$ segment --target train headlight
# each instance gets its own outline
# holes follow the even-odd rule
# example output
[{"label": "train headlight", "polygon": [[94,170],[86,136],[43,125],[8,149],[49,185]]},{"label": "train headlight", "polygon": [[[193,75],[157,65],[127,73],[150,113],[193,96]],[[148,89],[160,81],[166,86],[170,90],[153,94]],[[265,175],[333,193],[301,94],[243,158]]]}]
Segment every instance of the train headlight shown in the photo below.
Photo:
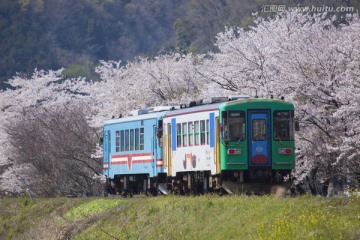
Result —
[{"label": "train headlight", "polygon": [[241,153],[241,149],[228,149],[228,155],[240,155]]},{"label": "train headlight", "polygon": [[292,149],[288,148],[279,148],[278,150],[278,154],[291,154],[292,153]]}]

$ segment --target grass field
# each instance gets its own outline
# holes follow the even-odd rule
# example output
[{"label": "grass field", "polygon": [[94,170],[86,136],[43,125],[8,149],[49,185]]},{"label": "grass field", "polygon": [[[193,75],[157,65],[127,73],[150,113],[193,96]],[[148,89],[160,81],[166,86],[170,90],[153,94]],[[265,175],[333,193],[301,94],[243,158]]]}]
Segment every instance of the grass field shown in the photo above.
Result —
[{"label": "grass field", "polygon": [[127,198],[55,198],[30,200],[26,197],[0,199],[0,239],[257,239],[360,239],[360,197],[340,198],[328,198],[309,196],[305,196],[293,198],[277,198],[273,196],[222,196],[209,195],[196,197],[184,197],[172,196],[148,198],[143,197]]}]

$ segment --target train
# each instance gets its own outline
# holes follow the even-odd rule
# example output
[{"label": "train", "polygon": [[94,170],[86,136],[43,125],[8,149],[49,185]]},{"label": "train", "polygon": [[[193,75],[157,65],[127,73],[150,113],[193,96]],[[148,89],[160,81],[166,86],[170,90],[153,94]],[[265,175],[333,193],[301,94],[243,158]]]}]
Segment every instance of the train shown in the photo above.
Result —
[{"label": "train", "polygon": [[218,97],[190,102],[189,104],[177,106],[162,106],[134,111],[131,116],[108,120],[103,124],[103,173],[106,178],[106,192],[113,194],[130,195],[142,193],[154,195],[161,194],[198,194],[211,192],[230,193],[247,189],[245,186],[252,186],[257,183],[270,186],[291,180],[291,172],[295,167],[295,150],[294,133],[297,128],[297,123],[294,117],[294,105],[282,99],[266,98],[243,97]]}]

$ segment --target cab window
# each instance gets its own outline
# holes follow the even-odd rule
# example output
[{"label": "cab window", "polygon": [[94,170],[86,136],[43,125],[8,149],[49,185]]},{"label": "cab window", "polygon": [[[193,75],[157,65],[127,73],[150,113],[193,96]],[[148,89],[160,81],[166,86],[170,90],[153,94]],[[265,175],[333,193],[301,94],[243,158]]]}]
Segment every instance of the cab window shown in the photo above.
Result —
[{"label": "cab window", "polygon": [[274,140],[283,141],[287,141],[294,140],[294,112],[290,110],[291,111],[274,111]]},{"label": "cab window", "polygon": [[225,111],[222,113],[223,127],[223,137],[224,141],[244,141],[245,139],[245,112],[243,111]]}]

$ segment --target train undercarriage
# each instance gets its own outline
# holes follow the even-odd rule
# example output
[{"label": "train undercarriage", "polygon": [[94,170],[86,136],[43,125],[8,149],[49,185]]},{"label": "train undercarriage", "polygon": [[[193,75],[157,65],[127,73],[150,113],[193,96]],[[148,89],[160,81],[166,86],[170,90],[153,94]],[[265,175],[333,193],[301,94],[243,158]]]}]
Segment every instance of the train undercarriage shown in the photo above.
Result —
[{"label": "train undercarriage", "polygon": [[159,194],[168,195],[166,194],[183,195],[197,195],[210,193],[227,194],[240,194],[255,195],[279,193],[284,194],[290,187],[292,183],[291,174],[290,170],[276,170],[260,168],[253,168],[245,171],[222,171],[222,173],[217,175],[212,175],[210,171],[188,172],[178,172],[175,177],[169,177],[165,174],[160,174],[155,178],[151,178],[145,174],[123,175],[117,175],[111,180],[107,179],[105,190],[105,194],[128,196],[140,194],[155,196]]}]

